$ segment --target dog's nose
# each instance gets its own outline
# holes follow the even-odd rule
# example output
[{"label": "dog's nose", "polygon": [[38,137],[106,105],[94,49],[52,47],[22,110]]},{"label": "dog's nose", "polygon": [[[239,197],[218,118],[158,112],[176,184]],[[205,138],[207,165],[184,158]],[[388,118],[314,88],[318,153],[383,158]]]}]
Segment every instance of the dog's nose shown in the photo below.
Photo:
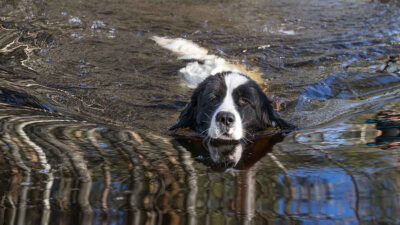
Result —
[{"label": "dog's nose", "polygon": [[233,124],[235,120],[235,118],[234,114],[230,113],[231,112],[227,112],[221,111],[223,112],[219,112],[216,116],[216,121],[223,124],[228,127],[231,127]]}]

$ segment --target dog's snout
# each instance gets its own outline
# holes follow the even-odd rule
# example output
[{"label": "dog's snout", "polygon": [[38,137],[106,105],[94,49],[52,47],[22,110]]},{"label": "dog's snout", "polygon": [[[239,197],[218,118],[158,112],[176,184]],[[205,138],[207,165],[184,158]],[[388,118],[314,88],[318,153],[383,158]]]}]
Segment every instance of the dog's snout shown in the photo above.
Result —
[{"label": "dog's snout", "polygon": [[216,116],[216,121],[228,127],[230,127],[234,124],[235,120],[235,115],[233,113],[222,111],[223,112],[219,112]]}]

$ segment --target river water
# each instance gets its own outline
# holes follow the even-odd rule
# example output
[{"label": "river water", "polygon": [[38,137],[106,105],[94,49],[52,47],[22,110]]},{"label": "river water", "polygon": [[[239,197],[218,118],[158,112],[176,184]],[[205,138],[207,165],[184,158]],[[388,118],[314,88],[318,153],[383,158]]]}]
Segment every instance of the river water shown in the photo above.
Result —
[{"label": "river water", "polygon": [[[400,54],[400,5],[398,1],[344,0],[256,0],[235,1],[147,0],[86,1],[76,0],[4,0],[0,5],[0,224],[205,224],[400,224],[400,133],[400,81],[395,58],[388,68],[384,66],[390,56]],[[210,50],[212,54],[258,69],[263,75],[263,88],[275,101],[283,103],[281,115],[298,126],[299,130],[283,135],[277,134],[247,143],[235,145],[204,145],[198,140],[170,138],[165,129],[175,121],[193,91],[184,85],[178,70],[186,65],[169,52],[159,47],[149,38],[154,35],[187,38]],[[234,168],[229,159],[233,158],[240,161]]]}]

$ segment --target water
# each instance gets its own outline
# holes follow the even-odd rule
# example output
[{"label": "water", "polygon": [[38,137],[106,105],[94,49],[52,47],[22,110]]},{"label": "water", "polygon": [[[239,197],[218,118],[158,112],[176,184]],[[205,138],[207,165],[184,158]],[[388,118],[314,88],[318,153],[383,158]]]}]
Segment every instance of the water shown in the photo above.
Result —
[{"label": "water", "polygon": [[[400,78],[394,64],[380,72],[388,57],[400,54],[400,10],[398,1],[327,0],[321,1],[175,1],[91,1],[24,1],[11,0],[0,2],[0,209],[0,224],[331,224],[400,224],[399,142],[398,133],[400,106],[399,92]],[[204,145],[197,139],[173,139],[166,134],[166,127],[172,124],[188,100],[192,90],[185,86],[178,71],[185,64],[170,53],[158,47],[149,38],[153,35],[188,38],[209,49],[211,53],[261,70],[265,83],[261,87],[276,101],[282,103],[281,115],[302,129],[286,135],[278,134],[238,145]]]}]

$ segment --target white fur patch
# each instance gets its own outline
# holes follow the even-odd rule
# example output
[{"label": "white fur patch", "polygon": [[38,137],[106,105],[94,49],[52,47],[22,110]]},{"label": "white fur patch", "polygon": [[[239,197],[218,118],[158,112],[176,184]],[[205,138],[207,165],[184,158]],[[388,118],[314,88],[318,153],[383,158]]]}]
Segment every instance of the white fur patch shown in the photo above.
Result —
[{"label": "white fur patch", "polygon": [[[239,140],[244,137],[243,129],[242,120],[240,115],[235,106],[235,102],[234,102],[232,94],[235,88],[241,85],[246,83],[249,79],[246,77],[238,73],[232,73],[225,76],[225,83],[227,88],[225,97],[222,102],[220,106],[217,108],[212,117],[211,124],[208,132],[208,136],[212,138],[219,139],[228,139]],[[235,120],[233,126],[228,130],[228,134],[231,136],[230,138],[222,136],[221,131],[216,121],[216,115],[220,112],[230,112],[235,116]]]},{"label": "white fur patch", "polygon": [[223,59],[215,56],[215,58],[209,59],[203,61],[204,63],[203,64],[196,62],[191,62],[187,64],[187,66],[179,70],[179,72],[183,74],[186,84],[191,88],[196,88],[198,85],[200,83],[210,75],[214,75],[221,72],[227,71],[240,72],[235,68],[233,67],[229,64]]},{"label": "white fur patch", "polygon": [[170,38],[155,36],[154,35],[151,39],[153,40],[162,47],[167,49],[171,51],[180,56],[180,59],[192,59],[203,60],[207,55],[208,57],[208,50],[204,48],[201,47],[193,42],[192,41],[180,38]]},{"label": "white fur patch", "polygon": [[192,41],[180,38],[167,38],[163,37],[153,36],[152,39],[153,40],[162,47],[171,51],[178,55],[180,59],[190,59],[202,61],[203,63],[196,62],[192,62],[188,63],[186,67],[180,69],[179,72],[183,74],[186,85],[191,88],[196,88],[199,83],[200,83],[209,76],[225,71],[240,72],[236,67],[228,63],[226,60],[215,55],[209,55],[207,49],[201,47],[193,42]]}]

